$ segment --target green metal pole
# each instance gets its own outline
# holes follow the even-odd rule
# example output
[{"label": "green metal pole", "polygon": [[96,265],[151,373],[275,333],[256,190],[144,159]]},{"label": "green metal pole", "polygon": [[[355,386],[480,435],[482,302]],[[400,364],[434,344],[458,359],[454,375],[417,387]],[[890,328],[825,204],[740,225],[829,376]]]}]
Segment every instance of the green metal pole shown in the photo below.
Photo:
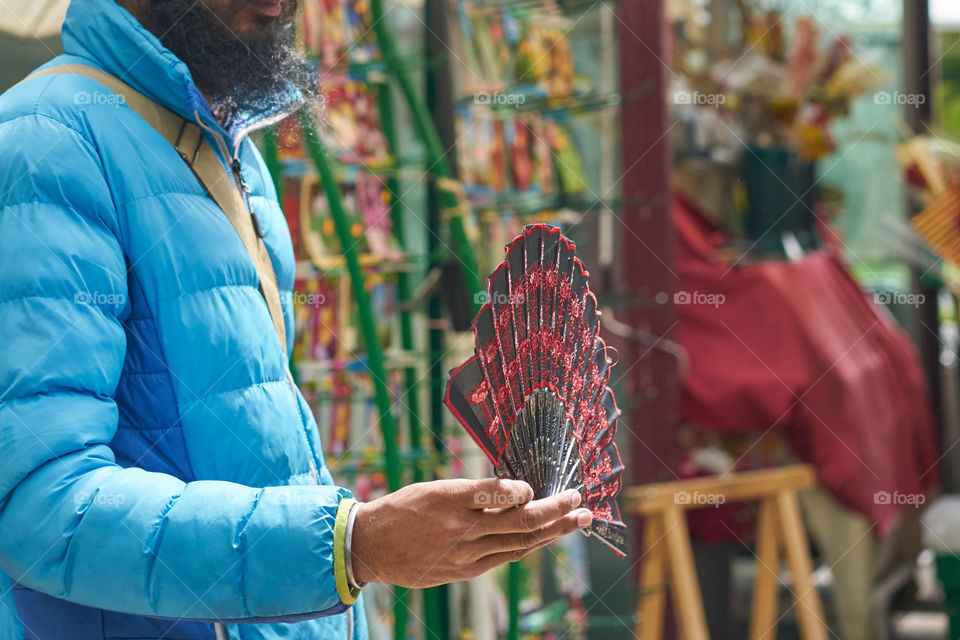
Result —
[{"label": "green metal pole", "polygon": [[357,305],[361,331],[367,352],[369,367],[375,390],[375,399],[380,416],[380,427],[385,446],[384,458],[389,491],[397,491],[402,485],[401,467],[396,442],[396,429],[392,413],[390,393],[383,352],[376,331],[376,322],[370,299],[365,287],[365,279],[356,252],[350,230],[350,225],[339,195],[339,187],[328,161],[325,147],[315,128],[312,116],[305,110],[301,110],[300,119],[308,152],[321,178],[329,203],[330,211],[341,246]]},{"label": "green metal pole", "polygon": [[[371,19],[381,55],[398,85],[413,116],[418,135],[425,144],[429,169],[435,176],[449,180],[452,175],[441,142],[425,105],[418,95],[398,53],[391,34],[387,26],[382,0],[371,0]],[[449,214],[449,222],[454,248],[461,262],[461,276],[471,298],[476,301],[476,294],[484,289],[475,254],[467,236],[463,219],[460,213],[460,201],[458,195],[447,188],[443,190],[442,205]],[[440,627],[440,590],[430,590],[425,593],[425,612],[428,622],[428,639],[438,630],[440,639],[445,636]],[[479,311],[479,305],[475,303],[475,311]],[[437,233],[437,229],[430,229],[431,233]]]},{"label": "green metal pole", "polygon": [[[452,175],[439,136],[426,107],[421,100],[396,51],[395,45],[384,18],[383,0],[371,0],[371,14],[373,27],[381,54],[397,82],[409,106],[418,132],[426,147],[430,170],[439,178],[449,181]],[[476,295],[485,289],[479,274],[479,269],[475,254],[467,236],[463,219],[460,210],[461,204],[459,195],[439,183],[441,193],[441,201],[447,215],[455,248],[461,263],[461,273],[465,286],[473,301],[474,311],[478,313],[481,306]],[[509,640],[519,640],[519,567],[512,563],[508,568],[508,598],[510,602]]]},{"label": "green metal pole", "polygon": [[[264,160],[269,172],[276,191],[277,199],[282,211],[283,207],[283,173],[282,166],[279,159],[276,133],[273,128],[268,128],[264,131],[263,140],[263,150]],[[293,352],[289,353],[289,369],[295,384],[299,383],[297,371],[295,364]]]},{"label": "green metal pole", "polygon": [[[312,117],[306,110],[301,110],[300,117],[303,136],[308,151],[319,174],[328,199],[330,211],[346,263],[357,305],[362,334],[367,351],[369,367],[375,391],[375,399],[380,416],[380,427],[384,443],[384,460],[388,489],[392,492],[398,490],[402,484],[401,469],[396,440],[396,430],[391,409],[390,393],[383,354],[376,331],[375,319],[369,296],[365,288],[365,280],[354,247],[354,241],[350,233],[350,225],[340,199],[339,188],[332,170],[327,160],[326,150],[316,130]],[[407,589],[394,586],[395,637],[400,640],[405,636]]]},{"label": "green metal pole", "polygon": [[[407,409],[411,453],[417,454],[422,451],[421,442],[420,416],[417,372],[415,367],[407,367],[404,371],[405,402]],[[398,156],[395,123],[390,84],[382,84],[377,87],[378,103],[381,127],[388,145],[388,149],[394,161],[394,170]],[[395,170],[387,177],[387,188],[391,195],[390,210],[391,221],[395,235],[403,245],[405,237],[405,230],[402,204],[400,200],[401,187]],[[415,348],[413,333],[412,312],[405,310],[399,313],[401,346],[406,352]],[[405,271],[398,274],[397,290],[398,298],[401,303],[412,298],[412,287],[410,274]],[[406,628],[408,617],[407,606],[394,606],[395,638],[400,640]],[[418,460],[413,463],[413,482],[424,481],[422,462]],[[425,610],[426,620],[429,632],[430,617]],[[394,603],[398,605],[407,605],[405,600]]]},{"label": "green metal pole", "polygon": [[519,630],[520,606],[520,566],[518,562],[508,564],[508,631],[507,636],[508,640],[519,640],[520,635]]},{"label": "green metal pole", "polygon": [[[429,171],[438,178],[449,181],[452,176],[445,152],[436,129],[431,120],[429,112],[418,94],[398,54],[384,17],[383,0],[371,0],[371,18],[381,56],[389,68],[408,104],[417,130],[426,147]],[[479,311],[480,306],[476,301],[476,294],[485,290],[474,251],[467,236],[463,218],[460,212],[461,203],[458,194],[442,185],[438,185],[442,192],[441,200],[448,217],[454,248],[460,261],[463,283],[474,302],[475,311]]]},{"label": "green metal pole", "polygon": [[[408,419],[408,429],[412,454],[424,453],[422,437],[418,371],[415,367],[408,367],[404,370],[405,382],[405,395]],[[389,84],[378,85],[378,103],[381,127],[394,163],[399,156],[392,92]],[[427,640],[442,639],[439,605],[439,592],[437,588],[430,588],[423,591],[424,634]],[[391,195],[390,215],[394,233],[405,247],[405,224],[403,207],[400,198],[401,188],[397,173],[393,170],[387,180],[387,187]],[[399,313],[401,345],[406,352],[415,349],[412,311],[405,310]],[[398,299],[402,303],[410,300],[413,295],[412,276],[405,271],[398,274]],[[414,463],[412,471],[414,482],[421,482],[426,479],[423,459]],[[406,608],[401,611],[395,611],[395,617],[406,617]]]},{"label": "green metal pole", "polygon": [[[416,368],[412,366],[405,369],[405,390],[411,453],[418,454],[423,452],[422,443],[420,404],[417,391],[418,381]],[[378,85],[378,96],[381,126],[391,155],[396,161],[397,155],[397,143],[391,91],[389,85]],[[395,170],[387,177],[387,187],[391,196],[390,211],[391,221],[394,233],[403,246],[405,238],[405,222],[399,194],[402,190]],[[401,346],[404,351],[412,351],[415,347],[412,312],[407,309],[399,312]],[[398,299],[402,302],[410,300],[413,294],[413,290],[410,273],[404,271],[397,274]],[[413,480],[419,482],[424,480],[424,471],[421,464],[414,464],[413,469]]]},{"label": "green metal pole", "polygon": [[264,160],[270,173],[281,208],[283,203],[283,184],[282,167],[279,160],[277,137],[274,128],[267,128],[264,132],[263,138],[264,156]]}]

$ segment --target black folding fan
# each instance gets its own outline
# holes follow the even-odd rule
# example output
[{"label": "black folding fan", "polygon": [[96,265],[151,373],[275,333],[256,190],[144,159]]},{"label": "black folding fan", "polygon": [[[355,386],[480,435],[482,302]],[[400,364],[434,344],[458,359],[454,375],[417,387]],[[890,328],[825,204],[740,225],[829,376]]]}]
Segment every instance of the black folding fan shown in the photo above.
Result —
[{"label": "black folding fan", "polygon": [[609,384],[610,365],[604,341],[598,336],[599,313],[595,296],[589,291],[588,273],[576,255],[575,246],[556,228],[540,224],[530,225],[506,247],[506,257],[487,281],[487,300],[473,322],[476,354],[452,372],[444,401],[492,462],[499,477],[526,480],[540,499],[574,487],[581,492],[583,506],[591,510],[595,519],[585,534],[596,536],[622,557],[625,553],[625,530],[615,498],[621,490],[623,465],[614,440],[619,412]]}]

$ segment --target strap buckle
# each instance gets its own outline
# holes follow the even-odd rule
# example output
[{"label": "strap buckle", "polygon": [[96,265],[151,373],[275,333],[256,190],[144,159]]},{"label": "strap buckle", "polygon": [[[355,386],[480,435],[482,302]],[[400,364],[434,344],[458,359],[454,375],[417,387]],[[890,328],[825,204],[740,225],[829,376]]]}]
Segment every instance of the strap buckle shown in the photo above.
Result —
[{"label": "strap buckle", "polygon": [[197,133],[196,145],[191,155],[186,153],[182,147],[184,134],[188,131],[187,127],[191,123],[185,119],[183,119],[176,139],[174,145],[176,149],[185,162],[187,162],[191,167],[195,164],[201,147],[203,142],[203,135],[199,128],[194,127]]}]

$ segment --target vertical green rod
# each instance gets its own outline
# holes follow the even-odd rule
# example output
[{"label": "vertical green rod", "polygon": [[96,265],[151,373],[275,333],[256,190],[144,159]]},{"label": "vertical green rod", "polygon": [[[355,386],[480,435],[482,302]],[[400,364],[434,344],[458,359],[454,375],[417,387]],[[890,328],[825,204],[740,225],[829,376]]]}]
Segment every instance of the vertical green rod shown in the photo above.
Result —
[{"label": "vertical green rod", "polygon": [[[453,177],[437,131],[430,118],[430,114],[416,90],[398,53],[384,17],[383,0],[371,0],[371,18],[381,56],[388,66],[410,109],[417,130],[426,147],[429,170],[438,178],[449,180]],[[486,289],[478,272],[479,268],[473,248],[467,236],[464,221],[460,211],[461,204],[459,196],[441,185],[441,201],[447,214],[455,251],[460,261],[463,281],[474,304],[475,313],[479,311],[480,306],[476,301],[476,294]]]},{"label": "vertical green rod", "polygon": [[[412,453],[417,454],[422,453],[420,404],[417,389],[417,369],[411,365],[405,369],[405,385],[406,403],[409,421],[409,434]],[[389,85],[378,85],[378,96],[381,127],[387,142],[389,151],[395,162],[397,157],[397,144],[391,90]],[[405,242],[405,224],[400,196],[401,191],[400,182],[394,170],[387,179],[387,187],[391,195],[390,212],[392,226],[395,234],[402,244]],[[400,310],[401,347],[406,351],[412,351],[415,347],[412,312],[408,310]],[[402,271],[398,275],[398,297],[401,302],[409,301],[413,294],[410,272]],[[417,482],[424,480],[424,471],[421,464],[414,464],[413,469],[413,479]]]},{"label": "vertical green rod", "polygon": [[[429,112],[417,94],[411,80],[398,55],[384,18],[383,0],[371,0],[371,13],[373,27],[381,54],[390,69],[402,92],[412,113],[417,130],[426,147],[431,170],[438,178],[449,180],[452,175],[437,131],[430,119]],[[480,305],[475,294],[484,290],[475,254],[467,236],[463,218],[460,212],[461,202],[458,194],[441,186],[441,202],[448,217],[452,238],[461,266],[461,274],[466,288],[473,300],[474,311],[479,313]],[[519,567],[512,563],[508,569],[508,598],[510,602],[509,640],[519,640]]]},{"label": "vertical green rod", "polygon": [[[449,179],[452,175],[438,134],[430,119],[429,113],[417,92],[397,52],[395,44],[387,26],[382,0],[371,0],[371,19],[381,55],[391,72],[392,77],[396,80],[414,119],[418,135],[425,144],[429,169],[438,177]],[[454,248],[461,261],[461,278],[472,299],[477,300],[475,295],[484,288],[478,273],[479,269],[475,255],[466,233],[463,219],[460,213],[460,203],[458,195],[448,190],[443,191],[442,199],[443,207],[450,213],[449,222]],[[439,602],[441,590],[429,590],[425,595],[425,604],[429,630],[440,630],[436,620],[439,616]],[[431,229],[431,233],[437,233],[438,229]],[[475,304],[475,311],[479,311],[479,305]],[[438,637],[446,636],[442,632]]]},{"label": "vertical green rod", "polygon": [[[305,109],[299,115],[307,149],[320,176],[327,196],[331,215],[341,245],[357,304],[361,330],[368,355],[369,367],[375,390],[375,398],[380,416],[380,427],[384,443],[384,457],[388,488],[392,492],[398,490],[402,484],[401,470],[396,439],[396,430],[391,409],[391,402],[384,357],[376,331],[375,320],[370,299],[365,287],[365,280],[356,254],[348,220],[339,195],[339,187],[327,160],[325,146],[316,131],[312,117]],[[405,621],[407,589],[394,587],[395,635],[400,640],[406,630],[398,624]]]},{"label": "vertical green rod", "polygon": [[508,627],[507,640],[519,640],[520,635],[519,630],[520,606],[520,566],[518,562],[508,564]]},{"label": "vertical green rod", "polygon": [[[396,171],[399,154],[392,90],[389,83],[378,85],[378,103],[381,127],[394,163],[394,170],[387,179],[387,186],[391,195],[390,214],[394,232],[402,245],[406,246],[404,210],[400,199],[401,185]],[[419,380],[417,368],[411,366],[404,369],[405,391],[411,452],[417,459],[412,469],[414,482],[420,482],[426,479],[425,460],[419,457],[424,451],[421,426],[423,421],[420,409]],[[437,588],[430,588],[423,591],[423,603],[426,640],[433,640],[440,637],[439,593]],[[402,310],[400,316],[401,347],[406,351],[412,351],[415,347],[412,311]],[[405,271],[398,274],[398,297],[401,303],[409,301],[413,295],[412,275]]]},{"label": "vertical green rod", "polygon": [[[445,107],[452,104],[453,95],[449,75],[449,41],[445,6],[451,0],[425,0],[422,9],[422,55],[425,62],[423,73],[422,100],[430,117],[430,122],[447,153],[454,151],[456,137],[453,133],[453,110]],[[436,468],[441,468],[449,462],[444,437],[446,408],[443,401],[447,373],[444,367],[446,332],[443,328],[442,296],[434,294],[428,302],[428,364],[430,416],[430,441]],[[451,628],[450,620],[451,598],[449,585],[441,585],[427,593],[425,604],[433,608],[427,610],[437,618],[431,627],[438,633],[427,640],[450,640],[460,634]],[[440,230],[445,228],[442,212],[444,206],[437,191],[437,183],[430,183],[426,191],[427,204],[425,221],[428,230]],[[428,233],[429,272],[431,273],[454,256],[443,255],[439,249],[445,242],[435,233]],[[427,178],[432,167],[427,157],[424,166]],[[457,167],[454,163],[450,168],[455,176]]]},{"label": "vertical green rod", "polygon": [[[388,145],[388,150],[394,161],[394,169],[387,178],[387,187],[391,197],[390,214],[394,233],[403,246],[405,246],[405,230],[402,203],[400,199],[401,187],[396,171],[397,147],[395,121],[390,84],[377,84],[378,104],[381,128]],[[421,451],[421,416],[420,416],[417,372],[415,367],[406,367],[404,371],[404,382],[411,453],[416,454]],[[402,309],[399,313],[401,346],[404,351],[412,351],[415,347],[413,334],[412,311]],[[394,610],[395,639],[401,640],[406,629],[408,617],[406,601],[395,603]],[[403,271],[398,274],[398,300],[402,303],[412,298],[412,286],[410,273]],[[413,469],[413,481],[418,482],[423,481],[423,470],[419,460],[415,458]],[[428,626],[430,622],[429,616],[425,615]]]},{"label": "vertical green rod", "polygon": [[[264,160],[272,179],[274,185],[278,203],[283,211],[283,171],[279,158],[276,131],[272,128],[268,128],[264,130],[263,141],[263,150]],[[289,355],[289,369],[295,384],[299,383],[297,371],[295,364],[293,351]]]},{"label": "vertical green rod", "polygon": [[265,163],[270,173],[275,189],[278,201],[282,210],[283,200],[283,184],[282,167],[279,159],[277,138],[275,130],[271,127],[264,130],[263,138],[264,158]]},{"label": "vertical green rod", "polygon": [[380,428],[383,436],[385,449],[385,467],[389,491],[397,491],[402,485],[401,468],[396,442],[396,429],[392,413],[390,393],[383,352],[376,331],[376,323],[369,295],[365,287],[365,280],[354,246],[355,242],[350,232],[350,225],[339,195],[339,186],[327,160],[325,147],[315,128],[312,117],[305,109],[299,115],[308,151],[319,174],[329,202],[331,216],[341,245],[357,306],[361,330],[368,356],[368,362],[374,385],[376,402],[380,416]]}]

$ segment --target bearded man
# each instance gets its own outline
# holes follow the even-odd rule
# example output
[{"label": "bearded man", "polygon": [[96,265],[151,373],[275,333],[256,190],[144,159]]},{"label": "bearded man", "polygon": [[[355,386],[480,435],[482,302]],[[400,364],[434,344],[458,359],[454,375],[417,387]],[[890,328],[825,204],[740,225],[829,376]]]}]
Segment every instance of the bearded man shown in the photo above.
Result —
[{"label": "bearded man", "polygon": [[264,163],[248,136],[316,100],[316,83],[291,45],[295,0],[74,0],[63,27],[63,54],[0,97],[0,523],[0,637],[20,640],[366,638],[360,588],[373,580],[417,588],[472,577],[591,522],[575,491],[536,501],[526,483],[492,480],[423,482],[362,505],[336,484],[326,468],[314,418],[288,372],[287,354],[293,343],[291,292],[295,275],[291,241]]}]

